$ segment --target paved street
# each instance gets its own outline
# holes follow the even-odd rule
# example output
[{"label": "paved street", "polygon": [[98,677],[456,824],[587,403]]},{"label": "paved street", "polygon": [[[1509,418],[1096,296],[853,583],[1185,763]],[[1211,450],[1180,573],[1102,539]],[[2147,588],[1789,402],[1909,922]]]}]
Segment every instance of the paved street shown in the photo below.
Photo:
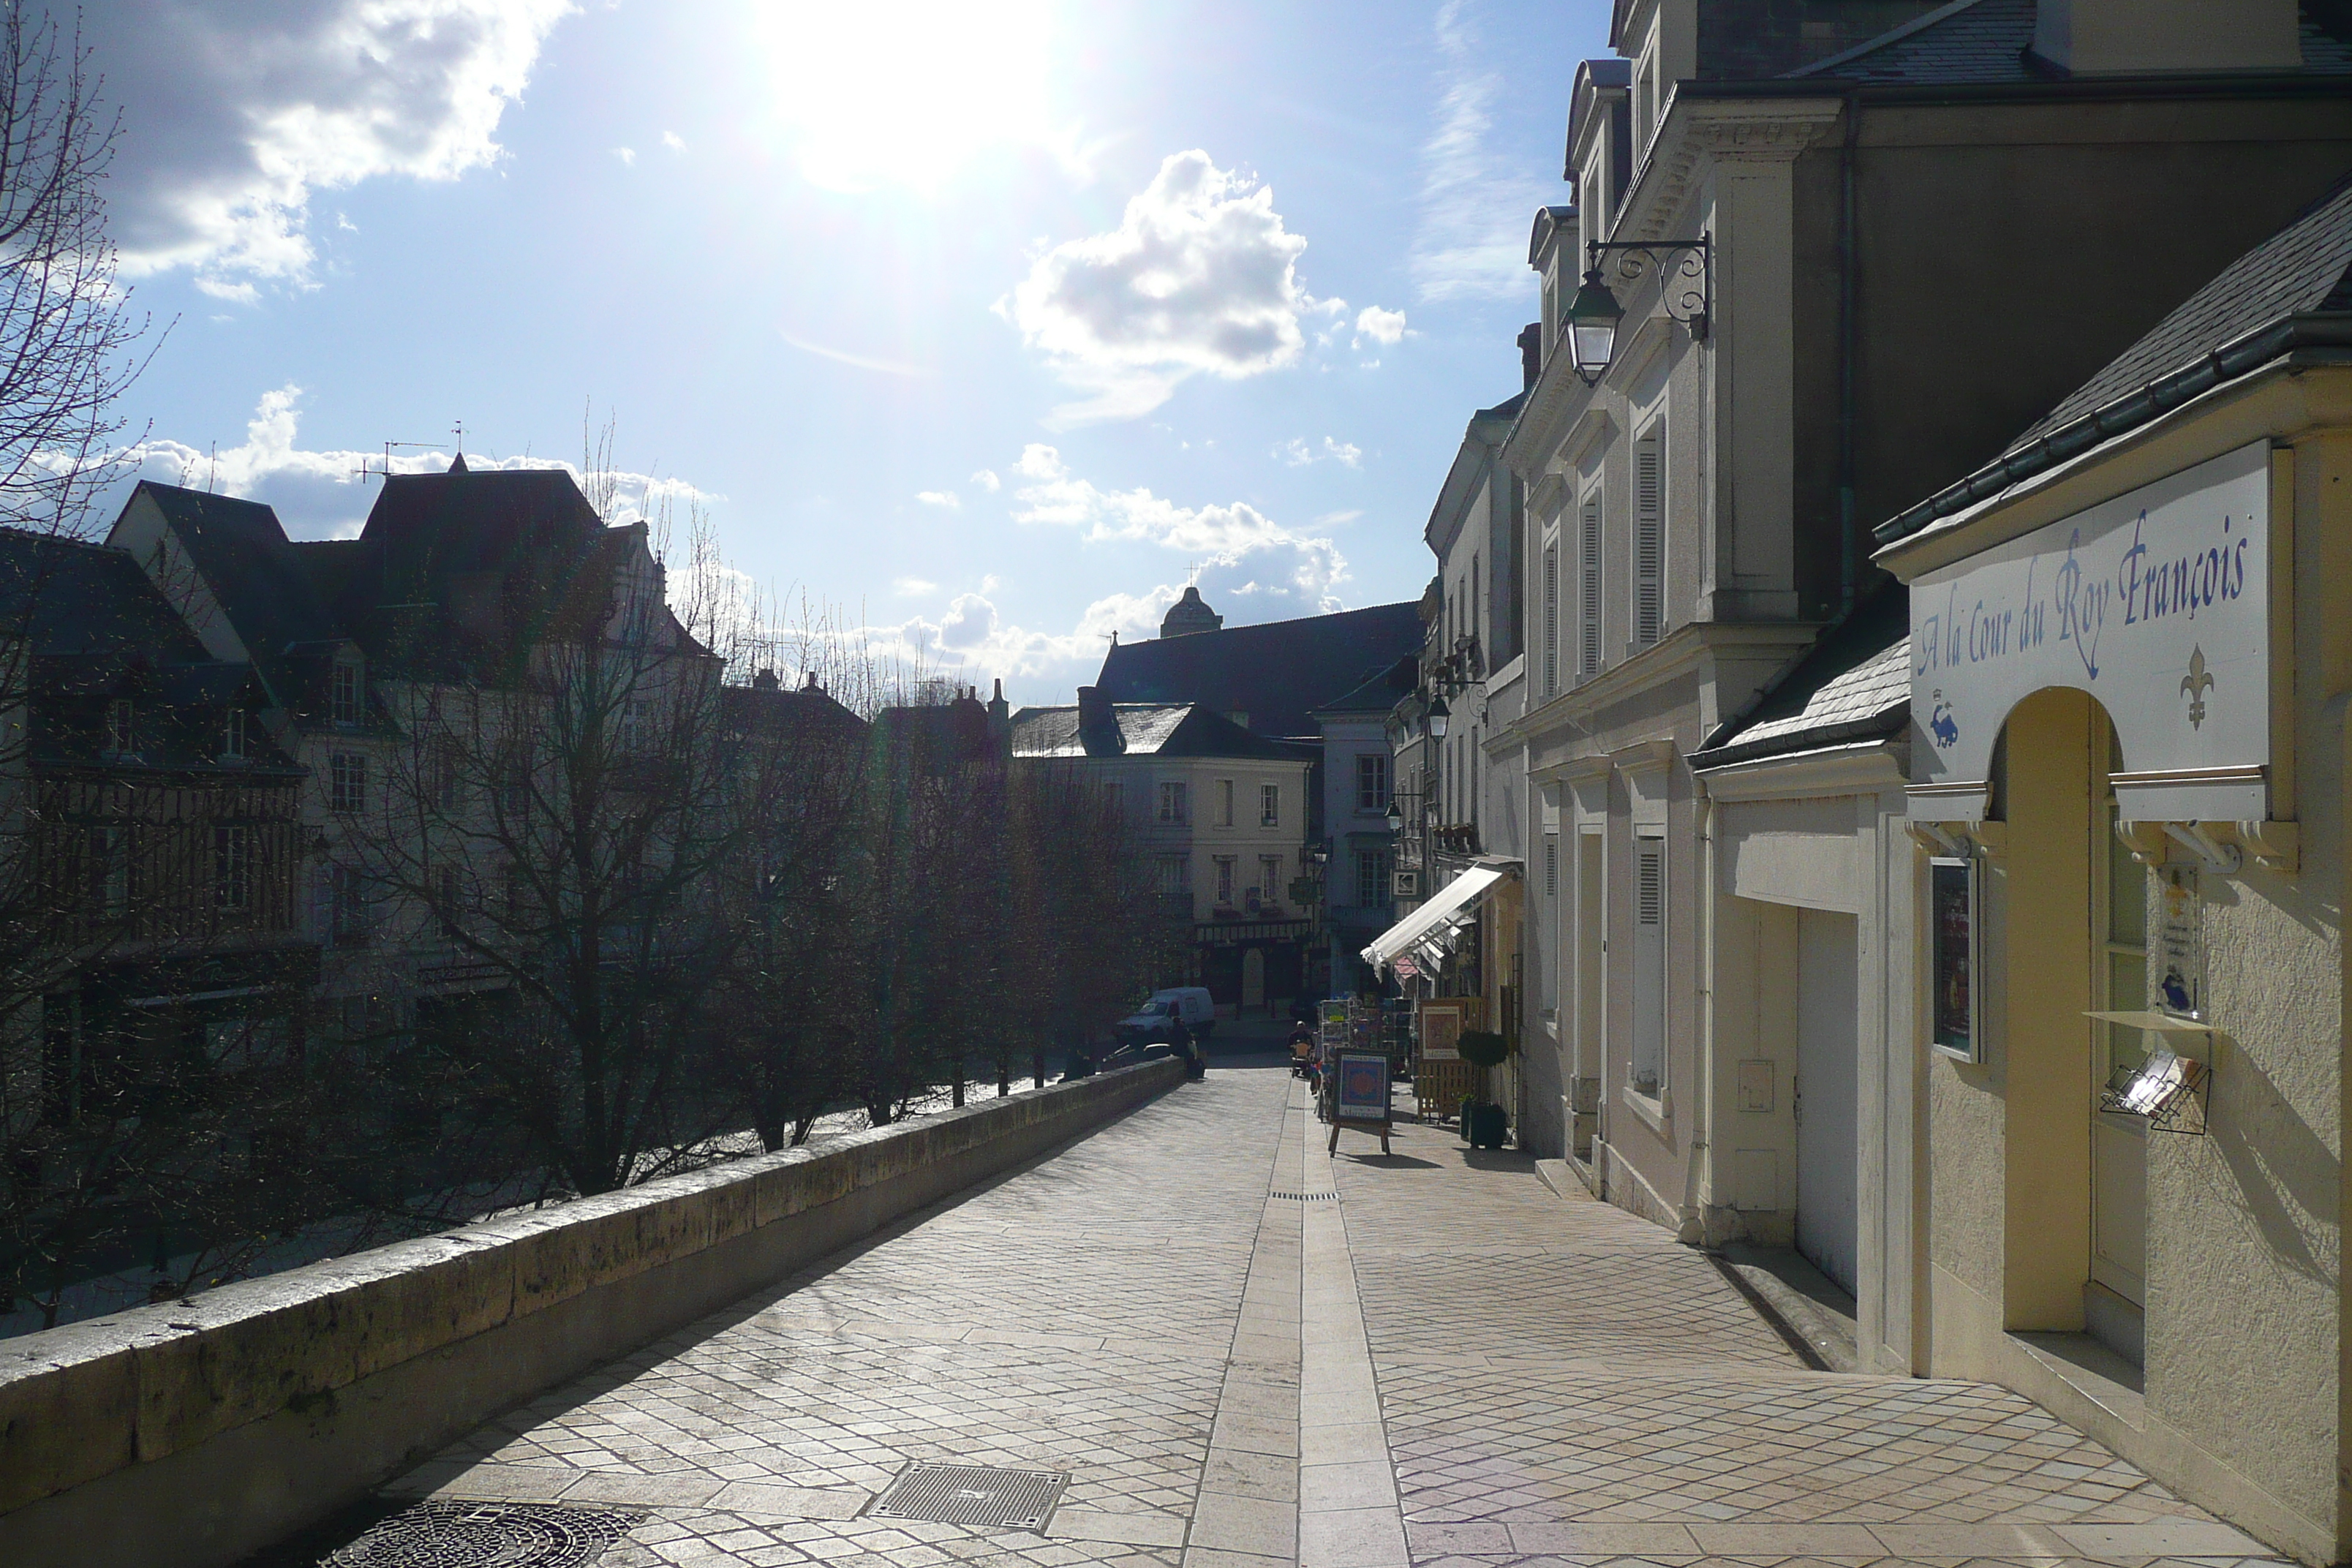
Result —
[{"label": "paved street", "polygon": [[[1619,1209],[1553,1194],[1517,1155],[1468,1152],[1443,1131],[1404,1127],[1390,1157],[1353,1132],[1330,1161],[1300,1089],[1280,1069],[1225,1066],[1045,1162],[919,1215],[766,1293],[498,1419],[398,1484],[402,1500],[612,1510],[583,1533],[618,1535],[601,1568],[822,1563],[844,1568],[1103,1563],[1217,1568],[1674,1563],[2225,1564],[2263,1560],[2258,1549],[2017,1396],[1987,1385],[1809,1372],[1704,1258]],[[905,1466],[928,1461],[1069,1472],[1044,1534],[877,1518],[874,1501]]]}]

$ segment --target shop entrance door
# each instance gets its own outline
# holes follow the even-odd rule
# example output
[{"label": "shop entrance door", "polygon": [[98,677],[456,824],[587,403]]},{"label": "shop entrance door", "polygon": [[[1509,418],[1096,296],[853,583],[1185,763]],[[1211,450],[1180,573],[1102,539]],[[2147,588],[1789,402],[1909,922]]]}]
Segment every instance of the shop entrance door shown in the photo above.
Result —
[{"label": "shop entrance door", "polygon": [[1858,1114],[1857,920],[1850,915],[1802,909],[1798,915],[1797,1245],[1799,1251],[1850,1294],[1855,1290],[1858,1258],[1857,1228]]}]

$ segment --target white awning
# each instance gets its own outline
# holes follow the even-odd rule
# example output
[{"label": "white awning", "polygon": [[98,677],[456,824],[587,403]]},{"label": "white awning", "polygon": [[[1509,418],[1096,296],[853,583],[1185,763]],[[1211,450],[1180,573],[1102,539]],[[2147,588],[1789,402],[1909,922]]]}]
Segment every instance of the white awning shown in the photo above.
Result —
[{"label": "white awning", "polygon": [[1476,866],[1465,870],[1410,914],[1385,931],[1361,952],[1363,959],[1377,970],[1388,966],[1398,954],[1419,945],[1440,945],[1449,948],[1453,926],[1485,891],[1501,879],[1505,872],[1493,867]]}]

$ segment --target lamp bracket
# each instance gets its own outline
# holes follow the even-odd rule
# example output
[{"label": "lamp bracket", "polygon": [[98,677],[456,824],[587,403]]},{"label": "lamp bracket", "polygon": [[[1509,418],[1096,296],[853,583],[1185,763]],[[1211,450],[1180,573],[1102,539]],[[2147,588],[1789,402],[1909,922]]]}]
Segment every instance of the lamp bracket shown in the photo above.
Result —
[{"label": "lamp bracket", "polygon": [[1660,286],[1660,302],[1667,317],[1687,326],[1695,342],[1708,339],[1712,310],[1711,233],[1704,231],[1694,238],[1645,241],[1588,241],[1588,266],[1601,268],[1604,256],[1608,258],[1607,271],[1617,281],[1630,286],[1641,281],[1645,272],[1655,269]]}]

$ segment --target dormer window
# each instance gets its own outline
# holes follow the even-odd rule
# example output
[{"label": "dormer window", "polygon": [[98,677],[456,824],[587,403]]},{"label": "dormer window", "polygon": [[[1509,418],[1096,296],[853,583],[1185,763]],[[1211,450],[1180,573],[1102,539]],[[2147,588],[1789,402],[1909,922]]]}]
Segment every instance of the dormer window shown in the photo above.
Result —
[{"label": "dormer window", "polygon": [[331,718],[334,724],[353,727],[361,721],[363,696],[362,672],[357,663],[339,662],[332,668],[331,689]]},{"label": "dormer window", "polygon": [[105,741],[108,752],[119,756],[131,755],[138,751],[136,703],[130,698],[117,698],[110,700],[107,707]]},{"label": "dormer window", "polygon": [[242,709],[231,708],[226,713],[221,739],[220,760],[226,762],[241,762],[247,756],[247,713]]}]

